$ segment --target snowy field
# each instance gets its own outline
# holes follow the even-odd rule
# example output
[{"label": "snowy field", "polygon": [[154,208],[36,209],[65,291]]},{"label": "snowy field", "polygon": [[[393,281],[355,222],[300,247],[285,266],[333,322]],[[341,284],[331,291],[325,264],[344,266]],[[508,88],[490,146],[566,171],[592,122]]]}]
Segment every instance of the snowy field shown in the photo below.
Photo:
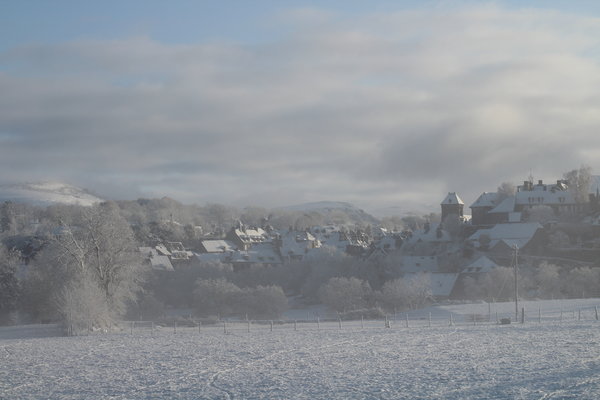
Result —
[{"label": "snowy field", "polygon": [[[13,327],[0,329],[0,399],[365,399],[595,399],[600,398],[600,323],[595,318],[595,306],[600,306],[600,300],[530,303],[534,317],[523,324],[500,325],[467,316],[497,313],[491,306],[514,313],[514,304],[445,306],[423,310],[406,324],[404,318],[391,319],[391,328],[386,329],[382,321],[346,322],[316,322],[280,325],[254,324],[239,323],[203,328],[163,328],[137,327],[132,331],[129,327],[118,333],[70,337],[55,337],[52,327]],[[449,310],[454,314],[455,325],[449,325]]]}]

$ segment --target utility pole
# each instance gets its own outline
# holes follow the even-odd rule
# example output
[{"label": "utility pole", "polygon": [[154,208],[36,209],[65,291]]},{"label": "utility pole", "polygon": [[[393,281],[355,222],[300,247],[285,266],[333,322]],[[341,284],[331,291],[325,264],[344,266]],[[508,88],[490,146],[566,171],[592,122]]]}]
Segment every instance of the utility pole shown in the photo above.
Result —
[{"label": "utility pole", "polygon": [[513,248],[514,250],[514,288],[515,310],[515,321],[518,321],[519,312],[518,307],[518,246],[515,244]]}]

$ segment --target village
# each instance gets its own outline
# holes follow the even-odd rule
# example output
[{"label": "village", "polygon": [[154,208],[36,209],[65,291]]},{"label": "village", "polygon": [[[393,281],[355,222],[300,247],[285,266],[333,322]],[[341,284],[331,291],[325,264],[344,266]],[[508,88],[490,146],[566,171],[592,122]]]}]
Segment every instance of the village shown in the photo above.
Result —
[{"label": "village", "polygon": [[[375,281],[383,282],[397,278],[425,281],[431,300],[467,299],[483,293],[472,289],[494,270],[518,267],[525,275],[536,267],[548,265],[569,269],[595,267],[600,253],[600,231],[598,199],[600,176],[591,176],[583,195],[574,190],[567,180],[561,179],[548,183],[531,179],[516,187],[492,192],[484,192],[467,207],[458,193],[451,192],[441,199],[439,220],[389,229],[378,226],[350,226],[330,224],[309,227],[302,230],[290,229],[274,229],[265,217],[261,226],[247,226],[239,220],[222,237],[205,237],[198,240],[197,246],[187,249],[179,242],[167,242],[139,248],[141,253],[154,270],[167,274],[183,267],[200,269],[211,262],[230,266],[235,273],[263,268],[275,269],[292,264],[317,262],[323,253],[342,255],[365,263]],[[535,291],[528,294],[533,297],[541,296],[539,281]],[[600,295],[588,288],[587,295]]]}]

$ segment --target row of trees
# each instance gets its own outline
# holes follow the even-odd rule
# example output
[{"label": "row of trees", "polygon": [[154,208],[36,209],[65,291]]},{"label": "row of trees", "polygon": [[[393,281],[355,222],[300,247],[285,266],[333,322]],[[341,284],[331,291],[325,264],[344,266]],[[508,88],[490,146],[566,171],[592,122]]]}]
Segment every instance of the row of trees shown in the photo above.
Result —
[{"label": "row of trees", "polygon": [[399,278],[385,282],[380,291],[373,290],[367,281],[354,278],[333,277],[319,289],[319,297],[323,304],[340,313],[352,312],[356,310],[380,307],[389,312],[407,309],[415,309],[423,306],[432,300],[431,288],[428,276],[424,273],[410,278]]},{"label": "row of trees", "polygon": [[[584,267],[566,267],[543,262],[536,267],[519,270],[519,292],[523,297],[548,299],[559,298],[573,298],[591,296],[600,296],[600,268]],[[464,281],[464,291],[466,296],[473,299],[498,300],[511,300],[514,295],[514,269],[506,267],[499,267],[477,278],[466,277]]]}]

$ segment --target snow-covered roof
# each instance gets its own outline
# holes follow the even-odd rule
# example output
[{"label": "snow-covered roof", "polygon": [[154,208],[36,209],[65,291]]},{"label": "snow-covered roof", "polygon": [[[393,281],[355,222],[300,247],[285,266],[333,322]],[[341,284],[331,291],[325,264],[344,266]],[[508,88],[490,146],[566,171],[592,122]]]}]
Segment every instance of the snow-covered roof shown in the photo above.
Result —
[{"label": "snow-covered roof", "polygon": [[156,246],[156,250],[162,255],[171,256],[171,252],[167,249],[167,247],[162,244],[160,244]]},{"label": "snow-covered roof", "polygon": [[[429,281],[432,295],[438,297],[449,297],[453,289],[459,274],[455,273],[429,273],[424,275]],[[418,273],[409,273],[404,275],[404,279],[410,280],[415,279],[421,279],[422,274]]]},{"label": "snow-covered roof", "polygon": [[414,243],[419,241],[426,242],[447,242],[451,240],[449,235],[447,231],[441,230],[440,232],[441,236],[438,238],[438,229],[441,225],[438,223],[431,223],[428,231],[426,233],[425,229],[415,230],[417,231],[412,232],[412,236],[408,237],[406,240],[407,243]]},{"label": "snow-covered roof", "polygon": [[508,222],[513,223],[521,222],[522,218],[522,213],[520,212],[510,212],[508,215]]},{"label": "snow-covered roof", "polygon": [[515,205],[515,196],[510,196],[506,198],[495,207],[491,210],[488,212],[493,213],[509,213],[514,211]]},{"label": "snow-covered roof", "polygon": [[494,268],[498,267],[498,264],[497,264],[486,256],[481,256],[475,261],[463,269],[462,273],[485,273],[490,271]]},{"label": "snow-covered roof", "polygon": [[438,261],[437,257],[433,256],[403,256],[401,261],[402,265],[401,270],[407,273],[430,272],[434,272],[438,271]]},{"label": "snow-covered roof", "polygon": [[516,246],[519,249],[525,247],[531,238],[516,238],[514,239],[510,239],[492,240],[490,243],[490,248],[493,249],[497,247],[495,246],[502,245],[509,248],[513,250]]},{"label": "snow-covered roof", "polygon": [[486,234],[493,240],[510,239],[530,238],[543,226],[536,222],[530,222],[528,223],[498,224],[493,226],[492,228],[484,229],[479,230],[469,237],[469,240],[478,240],[481,235]]},{"label": "snow-covered roof", "polygon": [[241,229],[237,228],[239,229],[235,229],[235,234],[243,241],[249,243],[258,243],[266,240],[268,236],[266,231],[261,228],[251,229]]},{"label": "snow-covered roof", "polygon": [[322,245],[333,247],[337,248],[338,250],[345,251],[347,246],[352,243],[348,240],[347,240],[345,235],[340,232],[332,232],[328,236],[318,237]]},{"label": "snow-covered roof", "polygon": [[536,222],[531,223],[517,223],[497,224],[491,228],[479,230],[469,237],[469,240],[477,242],[483,234],[488,235],[490,239],[489,247],[492,248],[496,246],[501,240],[510,247],[516,245],[520,248],[524,247],[534,235],[542,226]]},{"label": "snow-covered roof", "polygon": [[470,208],[483,207],[494,207],[496,204],[496,202],[498,195],[496,192],[483,192],[473,204],[471,204]]},{"label": "snow-covered roof", "polygon": [[207,253],[222,253],[228,251],[232,251],[236,249],[236,247],[234,243],[230,241],[226,240],[203,240],[201,243],[205,249]]},{"label": "snow-covered roof", "polygon": [[231,263],[266,264],[278,264],[282,263],[281,257],[279,255],[275,250],[272,243],[259,243],[254,245],[248,250],[243,250],[225,253],[224,262]]},{"label": "snow-covered roof", "polygon": [[308,250],[319,245],[317,241],[313,235],[307,232],[299,232],[291,231],[281,236],[281,247],[280,252],[283,257],[288,257],[297,258],[302,256],[308,252]]},{"label": "snow-covered roof", "polygon": [[443,205],[452,204],[464,204],[464,203],[460,197],[455,193],[457,192],[449,192],[445,199],[443,200],[441,204]]},{"label": "snow-covered roof", "polygon": [[145,258],[145,259],[150,261],[152,268],[156,270],[171,271],[175,271],[170,261],[169,257],[164,255],[160,255],[156,249],[149,247],[140,247],[139,249],[141,253]]}]

